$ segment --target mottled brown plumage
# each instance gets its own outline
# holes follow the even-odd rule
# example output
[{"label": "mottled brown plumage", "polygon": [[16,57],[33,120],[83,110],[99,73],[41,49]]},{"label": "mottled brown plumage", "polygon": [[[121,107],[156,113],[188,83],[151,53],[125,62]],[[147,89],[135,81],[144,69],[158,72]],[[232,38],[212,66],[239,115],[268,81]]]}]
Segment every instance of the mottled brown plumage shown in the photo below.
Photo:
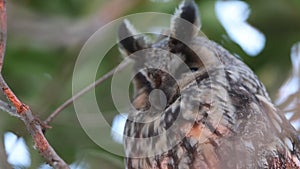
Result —
[{"label": "mottled brown plumage", "polygon": [[129,28],[128,21],[123,22],[119,30],[120,46],[122,51],[135,61],[134,71],[135,75],[134,81],[135,91],[133,102],[134,107],[127,120],[124,132],[124,144],[126,156],[126,168],[131,169],[222,169],[244,168],[246,169],[261,168],[279,169],[284,168],[300,168],[299,136],[295,130],[276,107],[272,103],[263,85],[249,67],[222,47],[206,38],[196,35],[199,27],[198,10],[193,0],[184,0],[174,16],[170,30],[170,36],[161,37],[159,41],[152,44],[146,43],[142,37],[135,36]]}]

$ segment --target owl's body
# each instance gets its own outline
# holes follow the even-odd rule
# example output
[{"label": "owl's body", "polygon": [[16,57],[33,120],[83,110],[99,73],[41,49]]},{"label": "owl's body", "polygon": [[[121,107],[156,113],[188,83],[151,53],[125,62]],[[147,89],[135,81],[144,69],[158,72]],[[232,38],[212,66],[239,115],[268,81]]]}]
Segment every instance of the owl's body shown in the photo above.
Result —
[{"label": "owl's body", "polygon": [[[133,36],[126,22],[121,25],[119,35],[121,40],[120,44],[123,50],[135,60],[134,74],[136,74],[134,79],[135,91],[133,102],[134,109],[129,115],[124,132],[124,144],[126,156],[126,168],[131,169],[195,169],[272,168],[276,169],[283,168],[300,168],[299,138],[297,133],[287,120],[273,105],[263,85],[252,71],[241,61],[232,55],[222,47],[206,38],[197,36],[198,16],[197,8],[192,0],[186,0],[181,5],[179,10],[173,20],[170,32],[170,36],[166,36],[153,44],[147,44],[139,38]],[[188,25],[179,18],[186,20],[192,24]],[[158,92],[151,92],[156,89],[163,93]],[[133,53],[142,49],[141,53]]]}]

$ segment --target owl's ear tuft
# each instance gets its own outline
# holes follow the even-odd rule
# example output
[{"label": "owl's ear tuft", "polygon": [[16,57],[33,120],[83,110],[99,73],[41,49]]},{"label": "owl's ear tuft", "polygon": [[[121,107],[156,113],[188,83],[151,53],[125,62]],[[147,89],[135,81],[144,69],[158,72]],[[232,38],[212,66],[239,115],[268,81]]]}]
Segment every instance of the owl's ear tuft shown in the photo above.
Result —
[{"label": "owl's ear tuft", "polygon": [[119,28],[118,34],[119,44],[119,48],[122,53],[125,53],[125,55],[129,55],[135,52],[144,48],[145,44],[144,37],[139,37],[137,32],[133,26],[128,20],[124,20],[121,24]]},{"label": "owl's ear tuft", "polygon": [[178,41],[185,43],[189,43],[193,37],[197,36],[198,32],[200,28],[200,24],[199,13],[198,8],[194,1],[195,0],[184,0],[179,6],[174,15],[171,21],[171,41],[174,41],[174,43],[178,44]]}]

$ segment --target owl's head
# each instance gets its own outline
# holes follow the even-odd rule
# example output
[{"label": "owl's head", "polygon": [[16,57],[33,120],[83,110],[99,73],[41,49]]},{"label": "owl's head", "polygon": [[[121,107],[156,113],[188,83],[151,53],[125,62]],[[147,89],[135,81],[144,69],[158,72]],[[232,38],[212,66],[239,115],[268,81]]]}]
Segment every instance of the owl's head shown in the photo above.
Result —
[{"label": "owl's head", "polygon": [[199,14],[197,6],[193,0],[184,0],[179,6],[171,20],[170,28],[167,34],[162,35],[154,42],[150,42],[146,40],[145,36],[135,33],[137,32],[128,20],[124,20],[120,26],[118,34],[119,38],[119,47],[121,52],[125,57],[129,57],[135,61],[134,67],[135,79],[134,77],[135,96],[142,92],[150,92],[154,89],[161,89],[165,94],[168,100],[172,97],[177,79],[179,79],[182,74],[188,71],[197,71],[199,66],[202,64],[199,59],[188,46],[198,34],[200,26]]}]

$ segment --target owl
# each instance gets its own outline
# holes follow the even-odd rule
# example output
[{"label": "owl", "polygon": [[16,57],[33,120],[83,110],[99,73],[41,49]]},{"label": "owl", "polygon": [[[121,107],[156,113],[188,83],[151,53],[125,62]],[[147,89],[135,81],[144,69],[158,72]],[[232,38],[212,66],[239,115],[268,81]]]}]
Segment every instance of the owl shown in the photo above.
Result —
[{"label": "owl", "polygon": [[120,50],[124,56],[134,61],[133,72],[134,95],[132,101],[132,108],[125,125],[124,134],[125,164],[127,169],[228,169],[241,168],[245,169],[264,168],[277,169],[290,168],[300,168],[299,136],[295,130],[282,114],[273,104],[264,86],[250,68],[238,58],[231,54],[221,46],[205,37],[197,35],[200,28],[199,12],[197,6],[193,0],[184,0],[179,6],[172,19],[170,29],[153,42],[146,40],[145,36],[136,34],[133,26],[126,19],[121,23],[118,34]]}]

